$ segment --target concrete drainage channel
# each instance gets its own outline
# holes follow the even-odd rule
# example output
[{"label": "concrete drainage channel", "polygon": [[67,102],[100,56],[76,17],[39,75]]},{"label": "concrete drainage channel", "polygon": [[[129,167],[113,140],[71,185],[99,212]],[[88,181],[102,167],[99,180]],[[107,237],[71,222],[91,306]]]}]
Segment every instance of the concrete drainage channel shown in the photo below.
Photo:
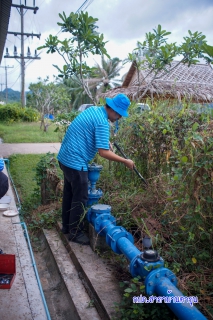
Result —
[{"label": "concrete drainage channel", "polygon": [[40,279],[49,311],[52,320],[74,320],[78,319],[86,320],[91,319],[96,320],[101,319],[112,319],[115,314],[114,304],[119,302],[121,298],[118,282],[109,268],[92,250],[90,246],[82,246],[68,241],[67,237],[56,230],[43,230],[39,237],[39,246],[38,250],[34,250],[34,255]]}]

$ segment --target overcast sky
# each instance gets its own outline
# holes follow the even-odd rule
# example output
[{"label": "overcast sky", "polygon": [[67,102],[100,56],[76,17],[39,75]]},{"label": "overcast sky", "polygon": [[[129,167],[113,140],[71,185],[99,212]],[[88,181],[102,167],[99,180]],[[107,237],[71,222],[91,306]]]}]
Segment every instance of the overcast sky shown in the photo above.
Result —
[{"label": "overcast sky", "polygon": [[[108,42],[106,46],[108,52],[111,57],[118,57],[121,59],[125,59],[129,53],[136,47],[136,42],[144,40],[146,32],[150,32],[160,24],[166,30],[172,33],[168,38],[170,42],[176,42],[180,44],[185,36],[187,36],[188,30],[202,32],[206,37],[209,45],[213,45],[213,0],[150,0],[146,1],[140,0],[89,0],[86,10],[92,16],[98,19],[99,32],[104,34],[104,40]],[[27,48],[29,45],[32,55],[38,46],[43,45],[49,34],[63,36],[57,24],[60,20],[58,14],[64,11],[67,15],[71,12],[76,12],[86,0],[35,0],[35,5],[39,7],[37,14],[33,14],[32,10],[26,11],[24,17],[24,32],[31,33],[41,34],[41,38],[31,37],[26,38],[25,43],[25,57],[27,53]],[[57,71],[51,64],[57,64],[61,67],[64,61],[56,54],[46,54],[44,49],[40,54],[41,60],[25,60],[26,64],[25,89],[28,90],[29,84],[38,82],[38,77],[44,78],[48,75],[52,81],[54,75],[58,75]],[[21,86],[20,65],[18,61],[14,59],[8,59],[2,58],[1,66],[8,66],[13,67],[7,69],[8,81],[8,87],[20,91]],[[15,31],[20,32],[20,15],[17,9],[13,7],[11,11],[10,21],[8,31]],[[12,35],[7,35],[5,50],[7,46],[11,56],[13,54],[15,44],[19,55],[21,46],[19,37]],[[5,72],[2,67],[0,70],[0,80],[2,91],[5,87]],[[33,6],[33,0],[26,0],[26,4],[31,7]],[[93,57],[89,64],[93,64],[93,60],[99,62],[99,57]],[[23,0],[13,0],[13,4],[20,4],[20,1],[24,4]],[[128,66],[126,66],[122,73],[127,71]]]}]

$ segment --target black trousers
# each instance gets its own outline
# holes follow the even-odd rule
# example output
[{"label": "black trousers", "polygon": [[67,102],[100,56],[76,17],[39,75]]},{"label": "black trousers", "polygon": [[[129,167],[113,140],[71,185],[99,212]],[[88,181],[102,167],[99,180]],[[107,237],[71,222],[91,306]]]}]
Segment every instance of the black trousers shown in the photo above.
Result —
[{"label": "black trousers", "polygon": [[62,199],[62,222],[63,228],[69,230],[70,233],[74,233],[81,230],[83,225],[82,221],[85,214],[85,208],[87,203],[88,197],[88,171],[79,171],[65,166],[59,162],[60,167],[63,172],[64,176],[63,201]]},{"label": "black trousers", "polygon": [[9,186],[8,177],[2,172],[0,172],[0,199],[6,194],[9,188]]}]

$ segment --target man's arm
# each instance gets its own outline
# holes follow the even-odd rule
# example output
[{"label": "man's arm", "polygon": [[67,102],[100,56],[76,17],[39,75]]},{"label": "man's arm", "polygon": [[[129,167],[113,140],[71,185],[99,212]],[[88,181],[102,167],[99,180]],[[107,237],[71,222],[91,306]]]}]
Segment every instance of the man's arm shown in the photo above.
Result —
[{"label": "man's arm", "polygon": [[109,160],[123,163],[126,167],[132,170],[133,170],[135,165],[133,161],[130,159],[126,159],[122,157],[119,156],[113,152],[109,150],[103,149],[98,149],[98,152],[100,156],[104,158]]}]

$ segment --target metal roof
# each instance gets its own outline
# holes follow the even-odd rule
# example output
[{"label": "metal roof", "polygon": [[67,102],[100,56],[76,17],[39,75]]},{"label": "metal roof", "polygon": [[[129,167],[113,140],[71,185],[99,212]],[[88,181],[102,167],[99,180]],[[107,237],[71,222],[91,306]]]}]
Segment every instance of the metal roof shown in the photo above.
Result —
[{"label": "metal roof", "polygon": [[0,0],[0,64],[1,62],[4,50],[5,43],[7,35],[9,22],[12,0]]}]

